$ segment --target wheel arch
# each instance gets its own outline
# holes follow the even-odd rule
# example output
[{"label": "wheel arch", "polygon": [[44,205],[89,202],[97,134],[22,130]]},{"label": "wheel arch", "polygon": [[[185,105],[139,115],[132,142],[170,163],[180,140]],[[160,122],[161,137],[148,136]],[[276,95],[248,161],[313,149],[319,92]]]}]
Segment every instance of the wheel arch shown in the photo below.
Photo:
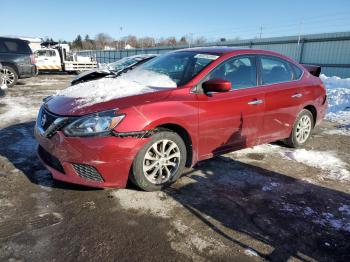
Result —
[{"label": "wheel arch", "polygon": [[19,72],[18,68],[16,64],[11,62],[2,62],[0,63],[4,66],[7,66],[13,68],[16,72],[19,79]]},{"label": "wheel arch", "polygon": [[162,130],[160,129],[165,129],[170,130],[176,133],[182,138],[185,143],[187,153],[187,157],[185,166],[188,167],[192,166],[193,156],[193,146],[192,139],[189,133],[185,128],[178,124],[170,123],[167,123],[159,125],[155,128]]},{"label": "wheel arch", "polygon": [[317,119],[317,110],[315,106],[313,105],[308,105],[303,108],[304,109],[305,109],[311,112],[312,115],[314,119],[312,120],[314,120],[313,127],[315,126]]}]

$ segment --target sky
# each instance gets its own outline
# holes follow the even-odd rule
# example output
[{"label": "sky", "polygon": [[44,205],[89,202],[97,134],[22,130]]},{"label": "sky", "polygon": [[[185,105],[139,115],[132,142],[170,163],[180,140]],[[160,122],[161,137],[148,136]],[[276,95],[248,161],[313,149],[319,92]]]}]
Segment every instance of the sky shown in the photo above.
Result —
[{"label": "sky", "polygon": [[[151,0],[147,1],[135,0],[126,0],[122,1],[114,0],[68,0],[47,1],[31,0],[0,0],[0,23],[4,24],[0,28],[0,35],[40,37],[44,38],[49,37],[55,40],[63,40],[72,41],[79,33],[83,36],[88,34],[92,37],[99,33],[106,33],[117,39],[129,35],[136,35],[137,37],[150,36],[157,38],[174,36],[178,38],[184,35],[196,37],[203,36],[209,40],[213,40],[223,37],[230,39],[236,38],[245,39],[257,37],[268,37],[328,32],[350,31],[350,0],[303,0],[284,1],[280,0],[251,0],[247,1],[223,0],[171,0]],[[12,12],[4,12],[5,9]]]}]

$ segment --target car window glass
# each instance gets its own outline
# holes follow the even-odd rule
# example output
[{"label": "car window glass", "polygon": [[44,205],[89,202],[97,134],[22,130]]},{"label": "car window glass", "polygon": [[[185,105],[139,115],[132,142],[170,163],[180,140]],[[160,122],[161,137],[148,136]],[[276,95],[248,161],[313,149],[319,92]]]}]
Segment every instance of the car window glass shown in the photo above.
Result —
[{"label": "car window glass", "polygon": [[290,81],[293,79],[293,75],[291,69],[288,64],[290,64],[289,63],[277,58],[272,58],[262,57],[261,59],[262,73],[262,78],[263,84],[270,84],[284,82]]},{"label": "car window glass", "polygon": [[4,46],[2,42],[0,42],[0,52],[4,53],[8,51],[7,50],[5,46]]},{"label": "car window glass", "polygon": [[31,51],[28,45],[25,41],[13,40],[5,40],[4,43],[9,52],[15,53],[30,54],[31,52]]},{"label": "car window glass", "polygon": [[294,80],[298,80],[301,76],[303,72],[300,68],[295,65],[290,63],[290,65],[293,69],[294,73]]},{"label": "car window glass", "polygon": [[240,57],[238,58],[232,58],[222,63],[218,66],[206,77],[205,81],[212,79],[222,79],[230,81],[233,89],[238,89],[256,86],[257,84],[257,79],[256,74],[257,72],[255,62],[255,57]]},{"label": "car window glass", "polygon": [[4,43],[7,48],[10,52],[18,52],[19,50],[19,46],[17,42],[13,41],[4,41]]}]

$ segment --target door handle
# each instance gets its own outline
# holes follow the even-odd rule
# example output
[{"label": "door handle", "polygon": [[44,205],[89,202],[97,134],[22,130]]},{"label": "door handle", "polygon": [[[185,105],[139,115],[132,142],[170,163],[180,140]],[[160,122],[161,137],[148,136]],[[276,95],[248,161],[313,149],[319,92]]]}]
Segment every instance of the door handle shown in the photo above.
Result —
[{"label": "door handle", "polygon": [[299,98],[303,96],[303,94],[299,93],[297,93],[291,96],[293,98]]},{"label": "door handle", "polygon": [[253,105],[262,104],[263,102],[263,100],[256,100],[258,99],[248,102],[249,105]]}]

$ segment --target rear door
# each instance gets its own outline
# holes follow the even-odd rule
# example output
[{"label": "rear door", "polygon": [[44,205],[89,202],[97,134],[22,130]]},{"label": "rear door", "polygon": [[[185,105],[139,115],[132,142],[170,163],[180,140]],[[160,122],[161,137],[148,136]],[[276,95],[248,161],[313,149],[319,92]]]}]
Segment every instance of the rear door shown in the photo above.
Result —
[{"label": "rear door", "polygon": [[233,89],[229,92],[205,94],[198,94],[199,106],[199,159],[205,159],[214,155],[223,153],[253,145],[258,141],[259,131],[262,124],[264,108],[264,94],[257,85],[256,56],[239,56],[230,58],[219,65],[206,76],[202,82],[215,78],[224,79],[230,81]]},{"label": "rear door", "polygon": [[35,56],[37,67],[40,70],[61,70],[61,60],[57,50],[51,49],[41,49],[43,50],[38,50],[35,52]]},{"label": "rear door", "polygon": [[273,56],[265,56],[261,55],[259,58],[259,65],[261,86],[265,93],[265,112],[260,143],[264,143],[274,141],[285,138],[289,136],[293,125],[297,115],[299,113],[303,98],[303,94],[300,81],[297,80],[301,78],[301,71],[298,72],[294,69],[295,65],[283,59]]}]

